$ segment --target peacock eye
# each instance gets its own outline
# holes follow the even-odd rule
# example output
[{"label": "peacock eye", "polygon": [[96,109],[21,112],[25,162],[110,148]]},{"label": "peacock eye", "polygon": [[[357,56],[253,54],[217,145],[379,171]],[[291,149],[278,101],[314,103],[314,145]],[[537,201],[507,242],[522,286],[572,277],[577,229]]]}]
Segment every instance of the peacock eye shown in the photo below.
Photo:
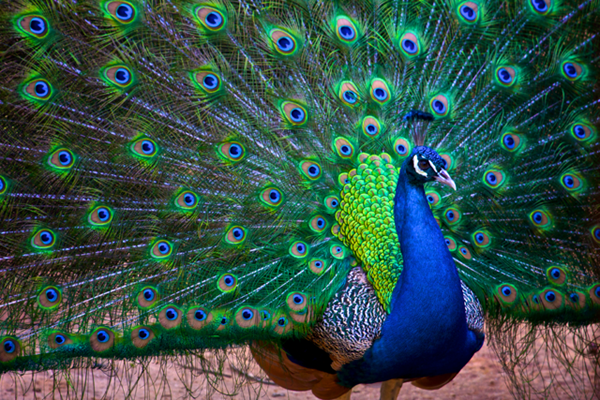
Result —
[{"label": "peacock eye", "polygon": [[47,20],[43,16],[39,15],[29,15],[22,18],[19,22],[20,27],[23,31],[32,36],[38,39],[42,39],[48,34],[49,30],[49,24]]},{"label": "peacock eye", "polygon": [[269,36],[275,45],[275,50],[282,55],[288,56],[289,55],[293,55],[296,51],[298,47],[295,39],[292,35],[279,29],[275,29],[270,32]]},{"label": "peacock eye", "polygon": [[540,14],[544,14],[548,12],[549,9],[548,5],[545,0],[530,0],[530,2],[534,10],[535,11]]},{"label": "peacock eye", "polygon": [[368,116],[363,119],[362,124],[362,130],[365,135],[370,138],[374,138],[377,137],[381,130],[381,124],[376,118],[371,116]]},{"label": "peacock eye", "polygon": [[334,141],[334,149],[340,157],[345,159],[348,158],[352,157],[354,153],[354,148],[352,144],[347,140],[344,138],[339,137],[341,138],[336,138]]},{"label": "peacock eye", "polygon": [[567,61],[562,63],[562,72],[565,78],[571,81],[575,81],[579,79],[583,76],[584,71],[584,67],[580,64],[574,61]]},{"label": "peacock eye", "polygon": [[95,226],[101,226],[109,224],[111,222],[113,214],[110,208],[103,206],[99,206],[94,208],[90,214],[88,218],[88,222]]},{"label": "peacock eye", "polygon": [[512,86],[515,81],[517,74],[515,68],[507,66],[501,66],[496,71],[496,77],[499,83],[503,86]]},{"label": "peacock eye", "polygon": [[234,226],[228,230],[226,234],[225,238],[228,243],[236,245],[244,242],[246,238],[246,231],[243,227],[239,226]]},{"label": "peacock eye", "polygon": [[321,169],[319,165],[317,163],[309,161],[304,161],[300,164],[300,168],[304,175],[310,180],[317,180],[321,175]]},{"label": "peacock eye", "polygon": [[308,245],[305,243],[301,241],[296,241],[291,245],[289,250],[289,254],[296,258],[303,258],[307,256],[308,254]]},{"label": "peacock eye", "polygon": [[49,82],[44,79],[39,78],[26,83],[25,83],[23,87],[23,92],[25,96],[32,100],[40,100],[44,102],[48,100],[52,97],[53,91],[52,87]]},{"label": "peacock eye", "polygon": [[299,104],[294,102],[283,102],[280,109],[282,113],[285,120],[292,125],[297,126],[304,125],[307,121],[307,114],[306,109]]},{"label": "peacock eye", "polygon": [[202,26],[210,31],[215,32],[220,30],[225,27],[226,19],[226,14],[214,8],[205,6],[202,6],[197,8],[195,13],[198,20],[202,25]]},{"label": "peacock eye", "polygon": [[417,36],[411,32],[406,32],[400,39],[400,46],[402,51],[405,55],[410,57],[419,55],[420,50],[419,47],[419,42]]},{"label": "peacock eye", "polygon": [[127,24],[131,22],[135,19],[136,15],[136,10],[133,5],[127,2],[123,1],[113,1],[106,4],[106,9],[113,18],[118,22]]},{"label": "peacock eye", "polygon": [[467,2],[462,4],[459,6],[459,12],[460,14],[464,19],[467,23],[471,23],[476,22],[478,15],[478,8],[477,4],[471,2]]},{"label": "peacock eye", "polygon": [[212,94],[220,90],[222,86],[221,80],[219,76],[215,73],[210,71],[199,71],[193,76],[196,86],[208,94]]},{"label": "peacock eye", "polygon": [[351,41],[355,38],[356,34],[354,29],[352,26],[346,25],[341,25],[338,29],[339,34],[342,39],[346,41]]},{"label": "peacock eye", "polygon": [[430,168],[430,164],[429,161],[425,160],[419,160],[418,165],[420,169],[424,171]]}]

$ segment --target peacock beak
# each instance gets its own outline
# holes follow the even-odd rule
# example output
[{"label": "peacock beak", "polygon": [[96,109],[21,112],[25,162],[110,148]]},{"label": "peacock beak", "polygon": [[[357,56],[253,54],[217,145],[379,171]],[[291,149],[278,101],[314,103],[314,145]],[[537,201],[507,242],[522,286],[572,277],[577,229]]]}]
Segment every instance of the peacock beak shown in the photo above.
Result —
[{"label": "peacock beak", "polygon": [[434,177],[435,180],[443,184],[447,185],[451,187],[456,191],[456,184],[445,170],[441,170],[438,174],[438,176]]}]

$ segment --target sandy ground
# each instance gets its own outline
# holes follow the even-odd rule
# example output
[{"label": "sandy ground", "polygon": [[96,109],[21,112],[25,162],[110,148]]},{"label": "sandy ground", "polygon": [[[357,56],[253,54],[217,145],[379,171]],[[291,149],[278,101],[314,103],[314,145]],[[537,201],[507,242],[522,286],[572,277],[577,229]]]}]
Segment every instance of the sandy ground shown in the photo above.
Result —
[{"label": "sandy ground", "polygon": [[[505,375],[495,355],[490,348],[484,346],[452,382],[437,391],[425,391],[405,383],[400,392],[399,399],[479,399],[483,400],[502,399],[511,399],[512,397],[504,381]],[[78,386],[78,380],[83,381],[80,376],[71,381],[78,388],[73,392],[68,392],[64,377],[54,382],[52,372],[47,372],[10,377],[4,376],[0,381],[0,399],[30,399],[72,397],[97,400],[102,399],[122,399],[127,397],[126,390],[118,390],[124,386],[123,380],[135,381],[135,373],[125,379],[110,381],[103,371],[94,371],[93,383],[88,378],[86,387]],[[200,377],[196,377],[196,386],[191,395],[179,378],[181,370],[167,367],[164,377],[168,383],[168,390],[162,389],[152,393],[142,390],[131,392],[129,397],[133,399],[183,399],[187,398],[240,399],[258,398],[263,399],[292,399],[297,400],[316,399],[310,392],[291,392],[269,383],[261,385],[249,382],[238,391],[229,390],[233,397],[217,393],[206,392],[206,384]],[[356,399],[374,400],[379,399],[380,383],[354,387],[351,398]],[[156,362],[148,366],[151,375],[164,376],[161,368]],[[164,381],[151,383],[146,383],[146,387],[164,387]],[[227,380],[234,379],[235,371],[225,369],[226,374],[232,377]],[[257,375],[262,375],[256,366],[250,370]],[[54,385],[59,388],[60,394],[52,392]],[[231,382],[226,382],[226,387],[232,388]]]}]

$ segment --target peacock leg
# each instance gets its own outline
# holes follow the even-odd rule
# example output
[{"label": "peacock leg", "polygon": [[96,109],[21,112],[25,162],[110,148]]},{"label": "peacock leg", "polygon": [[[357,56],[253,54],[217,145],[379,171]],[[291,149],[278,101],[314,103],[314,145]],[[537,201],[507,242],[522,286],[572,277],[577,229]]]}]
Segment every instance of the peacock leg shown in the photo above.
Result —
[{"label": "peacock leg", "polygon": [[380,391],[380,400],[396,400],[403,384],[403,379],[394,379],[383,382]]}]

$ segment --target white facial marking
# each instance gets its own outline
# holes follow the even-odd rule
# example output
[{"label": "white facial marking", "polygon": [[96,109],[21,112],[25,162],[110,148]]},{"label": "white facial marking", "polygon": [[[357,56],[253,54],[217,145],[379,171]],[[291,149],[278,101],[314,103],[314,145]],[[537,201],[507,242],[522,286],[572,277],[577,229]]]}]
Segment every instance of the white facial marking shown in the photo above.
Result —
[{"label": "white facial marking", "polygon": [[438,173],[438,172],[434,164],[429,160],[428,161],[430,165],[433,169],[436,174]]},{"label": "white facial marking", "polygon": [[418,159],[418,155],[415,155],[413,158],[413,165],[416,172],[421,175],[427,177],[427,173],[420,169],[418,165],[419,160]]}]

